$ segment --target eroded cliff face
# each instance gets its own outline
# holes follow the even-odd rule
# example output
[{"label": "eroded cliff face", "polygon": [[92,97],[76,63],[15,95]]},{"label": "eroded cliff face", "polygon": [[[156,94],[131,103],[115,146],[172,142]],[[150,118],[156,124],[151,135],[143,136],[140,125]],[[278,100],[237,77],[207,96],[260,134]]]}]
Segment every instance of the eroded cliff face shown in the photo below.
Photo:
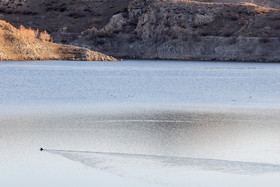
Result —
[{"label": "eroded cliff face", "polygon": [[192,60],[220,60],[249,61],[280,61],[280,48],[278,45],[280,41],[280,17],[279,10],[267,8],[248,3],[242,4],[208,3],[191,2],[182,0],[136,0],[129,3],[128,12],[118,14],[113,16],[108,25],[101,29],[93,28],[83,32],[83,35],[77,40],[71,43],[81,45],[121,58],[169,59]]},{"label": "eroded cliff face", "polygon": [[12,7],[22,0],[15,0],[11,5],[0,5],[0,11],[5,19],[10,21],[15,25],[22,23],[33,28],[45,29],[50,32],[56,42],[77,45],[108,54],[119,58],[156,59],[201,60],[210,60],[259,61],[280,61],[280,38],[280,23],[279,4],[278,0],[270,0],[266,1],[254,0],[257,4],[247,3],[235,3],[240,2],[253,1],[249,0],[197,0],[202,2],[183,0],[64,0],[47,0],[41,1],[27,0],[20,6]]},{"label": "eroded cliff face", "polygon": [[30,29],[26,29],[22,27],[20,29],[16,29],[8,23],[4,21],[0,20],[0,61],[12,60],[16,61],[29,60],[76,60],[99,61],[115,61],[116,59],[112,57],[96,52],[90,50],[85,48],[77,47],[68,45],[56,44],[49,41],[49,37],[47,33],[40,33],[36,31]]}]

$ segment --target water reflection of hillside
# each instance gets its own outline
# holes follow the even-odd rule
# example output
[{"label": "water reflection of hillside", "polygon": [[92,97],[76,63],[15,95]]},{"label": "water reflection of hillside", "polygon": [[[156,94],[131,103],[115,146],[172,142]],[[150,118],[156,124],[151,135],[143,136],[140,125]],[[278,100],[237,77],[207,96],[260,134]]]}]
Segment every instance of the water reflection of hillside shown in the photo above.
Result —
[{"label": "water reflection of hillside", "polygon": [[[40,116],[24,117],[24,119],[12,119],[13,123],[20,123],[19,128],[29,134],[35,132],[40,136],[35,139],[48,140],[49,144],[55,143],[56,146],[51,148],[75,150],[89,150],[105,152],[119,152],[135,154],[145,154],[186,157],[199,158],[207,158],[231,160],[250,161],[263,162],[267,160],[274,162],[280,163],[279,156],[280,128],[278,125],[279,118],[277,113],[273,113],[267,114],[260,112],[253,114],[243,114],[224,112],[217,112],[213,113],[207,112],[165,111],[118,112],[114,114],[95,115],[94,112],[90,114],[81,114]],[[26,136],[20,133],[15,136]],[[8,124],[12,122],[4,122]]]},{"label": "water reflection of hillside", "polygon": [[[124,121],[119,119],[113,122],[110,122],[106,125],[116,126],[120,131],[125,127],[127,141],[126,145],[129,147],[142,147],[144,152],[160,153],[164,155],[174,156],[209,157],[226,159],[230,158],[234,160],[248,160],[252,159],[256,161],[263,159],[262,156],[268,156],[266,150],[279,150],[278,142],[279,140],[280,128],[277,124],[278,117],[273,115],[251,114],[223,113],[210,113],[188,112],[183,112],[167,111],[166,112],[139,114],[127,115]],[[123,138],[117,137],[116,141],[122,141],[124,137]]]},{"label": "water reflection of hillside", "polygon": [[[280,119],[279,110],[256,110],[244,111],[235,110],[202,112],[198,110],[173,110],[169,109],[145,110],[123,110],[107,112],[102,112],[95,109],[84,113],[78,112],[11,116],[0,118],[0,150],[10,156],[2,158],[6,164],[13,157],[13,162],[20,162],[23,158],[31,162],[42,156],[60,161],[55,155],[50,155],[37,150],[41,147],[45,148],[50,152],[68,159],[79,162],[96,169],[119,175],[159,182],[164,181],[169,184],[185,184],[189,181],[201,181],[201,176],[206,181],[215,181],[221,178],[226,181],[229,174],[232,181],[238,181],[245,175],[257,175],[256,178],[242,178],[257,184],[256,180],[262,180],[269,181],[264,177],[271,176],[278,183],[280,167],[280,149],[279,145],[280,139],[280,127],[278,123]],[[59,150],[71,150],[69,151],[57,151]]]},{"label": "water reflection of hillside", "polygon": [[[263,111],[250,114],[231,112],[198,112],[166,110],[143,111],[120,111],[113,114],[95,114],[94,112],[85,114],[73,114],[25,116],[1,120],[2,128],[2,132],[9,131],[10,135],[18,138],[49,142],[46,146],[53,149],[74,150],[85,150],[101,152],[119,152],[133,154],[159,155],[170,156],[194,158],[202,158],[259,162],[280,163],[280,149],[279,145],[280,139],[280,126],[277,124],[280,119],[277,112],[266,113]],[[8,130],[13,126],[17,126],[17,131]]]}]

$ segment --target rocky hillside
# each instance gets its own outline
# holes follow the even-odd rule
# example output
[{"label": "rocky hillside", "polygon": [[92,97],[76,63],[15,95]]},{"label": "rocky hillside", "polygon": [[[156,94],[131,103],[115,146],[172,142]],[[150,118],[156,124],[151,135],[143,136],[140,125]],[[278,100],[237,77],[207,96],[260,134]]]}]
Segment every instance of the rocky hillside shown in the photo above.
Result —
[{"label": "rocky hillside", "polygon": [[132,0],[0,0],[0,19],[4,19],[13,25],[17,27],[23,25],[26,27],[30,27],[42,30],[46,30],[51,33],[53,32],[62,31],[72,33],[79,33],[91,27],[101,28],[107,24],[112,15],[122,12],[126,10],[128,6],[128,3]]},{"label": "rocky hillside", "polygon": [[34,28],[45,29],[50,32],[56,42],[76,45],[84,47],[120,58],[170,59],[193,60],[223,60],[246,61],[280,61],[280,23],[279,0],[200,0],[196,1],[182,0],[58,0],[45,0],[41,1],[33,0],[2,0],[0,11],[2,18],[17,26],[22,23],[26,26]]},{"label": "rocky hillside", "polygon": [[280,27],[280,13],[278,9],[272,9],[248,3],[239,4],[190,2],[185,0],[136,0],[129,3],[128,12],[114,15],[108,25],[101,29],[92,28],[83,33],[81,38],[71,43],[81,44],[95,50],[101,51],[117,57],[128,58],[163,59],[214,60],[255,61],[280,61],[280,49],[279,45]]},{"label": "rocky hillside", "polygon": [[[99,29],[105,26],[113,15],[120,13],[127,12],[129,4],[132,0],[39,0],[0,0],[0,18],[5,20],[17,27],[24,24],[24,26],[42,30],[46,30],[51,33],[61,31],[68,33],[79,33],[89,28],[94,27]],[[273,8],[280,8],[280,0],[195,0],[201,2],[235,3],[247,2],[266,7]]]},{"label": "rocky hillside", "polygon": [[100,61],[117,60],[113,58],[102,54],[97,52],[94,52],[84,48],[72,46],[67,45],[57,44],[50,42],[50,36],[45,32],[40,33],[37,31],[31,29],[27,29],[21,26],[19,30],[15,28],[6,22],[0,20],[0,61],[7,60],[62,60],[95,60]]}]

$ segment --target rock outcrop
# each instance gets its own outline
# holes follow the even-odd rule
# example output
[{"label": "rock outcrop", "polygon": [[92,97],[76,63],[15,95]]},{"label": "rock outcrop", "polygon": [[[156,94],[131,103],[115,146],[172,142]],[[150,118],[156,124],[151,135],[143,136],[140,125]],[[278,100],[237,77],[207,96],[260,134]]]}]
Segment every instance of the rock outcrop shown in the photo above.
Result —
[{"label": "rock outcrop", "polygon": [[89,49],[78,47],[68,45],[56,44],[49,41],[50,39],[48,34],[44,32],[40,33],[37,31],[29,29],[25,29],[24,27],[17,29],[12,26],[8,23],[0,20],[0,61],[9,60],[13,60],[17,61],[22,60],[76,60],[99,61],[115,61],[116,59],[100,53],[89,50]]},{"label": "rock outcrop", "polygon": [[127,13],[121,13],[113,16],[108,25],[101,29],[93,28],[86,31],[80,39],[71,42],[78,45],[82,44],[94,50],[100,51],[121,58],[167,59],[192,60],[208,60],[231,61],[280,61],[280,46],[278,45],[280,41],[280,10],[268,8],[249,3],[236,4],[226,3],[202,3],[183,0],[135,0],[130,3]]}]

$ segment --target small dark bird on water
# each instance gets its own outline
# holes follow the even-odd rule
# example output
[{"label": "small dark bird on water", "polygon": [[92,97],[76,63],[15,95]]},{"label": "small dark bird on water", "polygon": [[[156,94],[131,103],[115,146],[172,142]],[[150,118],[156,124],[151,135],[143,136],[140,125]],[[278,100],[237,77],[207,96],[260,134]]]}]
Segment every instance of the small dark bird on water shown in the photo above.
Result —
[{"label": "small dark bird on water", "polygon": [[40,147],[40,151],[43,151],[45,149],[41,148]]}]

